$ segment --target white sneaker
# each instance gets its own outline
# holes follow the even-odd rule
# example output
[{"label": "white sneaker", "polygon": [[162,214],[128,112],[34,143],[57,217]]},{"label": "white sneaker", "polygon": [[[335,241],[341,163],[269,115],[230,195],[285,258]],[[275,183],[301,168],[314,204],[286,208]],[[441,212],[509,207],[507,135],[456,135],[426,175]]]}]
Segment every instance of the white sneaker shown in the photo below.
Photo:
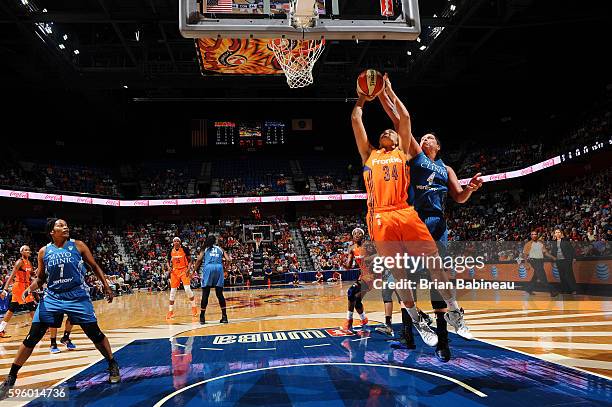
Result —
[{"label": "white sneaker", "polygon": [[422,317],[420,317],[418,322],[413,322],[414,327],[420,335],[424,342],[429,346],[433,347],[438,344],[438,339],[437,335]]},{"label": "white sneaker", "polygon": [[460,310],[450,311],[446,312],[444,316],[445,320],[449,324],[454,328],[456,333],[460,336],[466,339],[470,340],[474,338],[470,331],[469,327],[467,326],[463,317],[463,309],[461,308]]}]

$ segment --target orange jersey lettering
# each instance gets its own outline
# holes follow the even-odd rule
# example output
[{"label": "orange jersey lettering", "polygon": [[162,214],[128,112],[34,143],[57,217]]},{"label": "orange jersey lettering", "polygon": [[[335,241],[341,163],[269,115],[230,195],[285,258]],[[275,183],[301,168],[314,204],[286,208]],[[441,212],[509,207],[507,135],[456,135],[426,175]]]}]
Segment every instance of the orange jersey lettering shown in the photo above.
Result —
[{"label": "orange jersey lettering", "polygon": [[404,152],[397,148],[388,152],[383,149],[373,151],[364,165],[363,173],[368,199],[367,203],[369,211],[401,209],[400,208],[407,207],[408,189],[410,179],[407,164],[406,166],[407,158]]},{"label": "orange jersey lettering", "polygon": [[22,287],[28,287],[30,284],[31,275],[33,268],[29,260],[22,259],[22,263],[19,269],[15,273],[15,279],[14,281],[15,285]]},{"label": "orange jersey lettering", "polygon": [[171,252],[172,264],[173,269],[180,269],[187,268],[188,266],[188,261],[187,256],[185,252],[181,246],[178,250],[177,250],[173,248]]},{"label": "orange jersey lettering", "polygon": [[363,244],[360,246],[356,244],[355,243],[351,249],[351,254],[352,254],[356,264],[357,264],[361,271],[361,273],[365,273],[367,272],[367,268],[365,263],[365,259],[367,255],[366,249]]}]

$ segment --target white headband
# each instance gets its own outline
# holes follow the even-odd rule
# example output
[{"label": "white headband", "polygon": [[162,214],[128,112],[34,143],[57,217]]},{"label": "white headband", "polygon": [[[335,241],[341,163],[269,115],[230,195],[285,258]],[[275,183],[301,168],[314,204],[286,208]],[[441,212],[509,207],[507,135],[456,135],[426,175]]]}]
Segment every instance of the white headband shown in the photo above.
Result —
[{"label": "white headband", "polygon": [[365,233],[363,229],[358,227],[354,229],[353,228],[352,234],[354,234],[356,232],[361,232],[361,234],[365,235]]},{"label": "white headband", "polygon": [[178,237],[174,237],[173,240],[173,242],[179,240],[177,241],[181,242],[181,239]]},{"label": "white headband", "polygon": [[27,248],[29,247],[26,245],[22,245],[24,246],[21,246],[19,251],[21,252],[19,253],[23,253],[23,251]]}]

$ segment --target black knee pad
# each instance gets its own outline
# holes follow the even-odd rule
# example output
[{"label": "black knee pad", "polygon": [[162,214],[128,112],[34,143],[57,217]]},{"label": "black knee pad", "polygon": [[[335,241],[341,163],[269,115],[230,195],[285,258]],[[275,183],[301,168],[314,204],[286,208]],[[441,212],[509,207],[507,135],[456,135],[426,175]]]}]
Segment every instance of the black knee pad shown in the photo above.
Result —
[{"label": "black knee pad", "polygon": [[447,305],[445,301],[438,301],[432,300],[431,303],[434,310],[437,309],[443,309],[447,308]]},{"label": "black knee pad", "polygon": [[23,341],[23,345],[31,349],[33,349],[44,336],[49,326],[47,324],[37,323],[32,323],[29,333]]},{"label": "black knee pad", "polygon": [[10,311],[14,313],[17,312],[19,305],[19,303],[15,301],[11,301],[9,304],[8,311]]},{"label": "black knee pad", "polygon": [[31,312],[34,312],[36,309],[36,303],[32,302],[28,302],[27,304],[26,302],[26,309]]},{"label": "black knee pad", "polygon": [[81,327],[84,332],[87,336],[94,344],[98,344],[104,340],[105,336],[100,329],[97,323],[93,322],[95,323],[83,324],[82,323]]},{"label": "black knee pad", "polygon": [[360,293],[361,289],[361,286],[359,282],[354,282],[349,288],[347,292],[347,296],[350,301],[355,301],[357,297],[355,296]]}]

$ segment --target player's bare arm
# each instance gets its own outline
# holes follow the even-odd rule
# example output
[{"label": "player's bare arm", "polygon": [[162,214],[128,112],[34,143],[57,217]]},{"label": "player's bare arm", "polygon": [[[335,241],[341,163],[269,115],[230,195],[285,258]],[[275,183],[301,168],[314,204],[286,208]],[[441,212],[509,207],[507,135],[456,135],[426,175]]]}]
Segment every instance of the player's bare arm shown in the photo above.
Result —
[{"label": "player's bare arm", "polygon": [[478,173],[473,176],[467,186],[464,189],[460,184],[457,176],[453,169],[449,166],[446,166],[448,174],[448,184],[449,194],[454,201],[458,203],[464,203],[471,197],[472,193],[478,190],[482,185],[483,181],[480,177],[482,173]]},{"label": "player's bare arm", "polygon": [[100,282],[102,283],[106,298],[110,304],[113,300],[113,293],[106,279],[106,276],[100,267],[96,262],[92,255],[90,250],[85,243],[79,240],[75,240],[75,244],[80,253],[84,261],[93,269],[94,273]]},{"label": "player's bare arm", "polygon": [[195,270],[199,270],[202,264],[204,256],[204,251],[201,251],[200,255],[199,253],[197,260],[196,258],[195,267],[194,265]]},{"label": "player's bare arm", "polygon": [[373,149],[373,148],[368,139],[367,133],[364,126],[362,118],[363,112],[363,108],[367,100],[366,96],[359,94],[359,97],[352,112],[351,117],[352,126],[357,147],[363,164],[367,161]]},{"label": "player's bare arm", "polygon": [[385,80],[385,91],[388,95],[391,101],[393,101],[395,105],[395,109],[400,118],[397,130],[400,142],[399,143],[399,147],[407,156],[409,160],[422,152],[421,147],[414,137],[411,130],[411,118],[409,113],[402,101],[398,98],[393,89],[388,75],[385,74],[384,78]]},{"label": "player's bare arm", "polygon": [[22,260],[20,257],[15,263],[11,273],[7,279],[7,280],[1,292],[0,293],[0,298],[4,299],[7,293],[8,288],[13,279],[15,274],[20,268],[22,264]]}]

